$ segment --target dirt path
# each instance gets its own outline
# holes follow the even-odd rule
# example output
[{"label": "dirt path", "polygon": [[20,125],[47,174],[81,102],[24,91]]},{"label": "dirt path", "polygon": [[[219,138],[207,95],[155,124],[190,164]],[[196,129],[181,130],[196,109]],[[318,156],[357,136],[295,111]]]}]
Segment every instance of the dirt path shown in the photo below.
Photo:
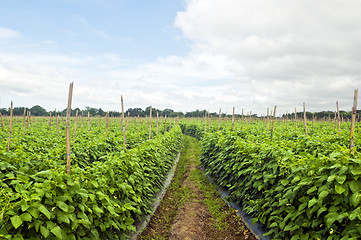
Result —
[{"label": "dirt path", "polygon": [[181,156],[172,183],[146,229],[137,239],[150,239],[193,240],[232,240],[241,239],[256,240],[236,215],[235,212],[231,209],[221,200],[213,186],[207,180],[197,167],[197,160],[200,150],[199,143],[195,139],[185,136],[185,141]]},{"label": "dirt path", "polygon": [[191,163],[187,172],[185,181],[183,182],[182,187],[189,187],[193,196],[183,203],[178,212],[176,216],[173,224],[170,230],[169,237],[170,240],[195,239],[203,240],[210,239],[210,236],[208,231],[211,227],[210,219],[211,215],[206,207],[201,201],[203,197],[201,192],[193,181],[189,179],[189,174],[195,169],[195,165],[191,159]]}]

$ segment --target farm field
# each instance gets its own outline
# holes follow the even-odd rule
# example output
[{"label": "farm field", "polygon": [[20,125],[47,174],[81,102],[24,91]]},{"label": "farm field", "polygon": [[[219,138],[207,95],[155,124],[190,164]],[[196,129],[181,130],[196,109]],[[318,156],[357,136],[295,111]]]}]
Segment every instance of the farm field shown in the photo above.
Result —
[{"label": "farm field", "polygon": [[[305,135],[303,122],[285,121],[275,121],[273,132],[267,120],[249,121],[241,123],[236,122],[234,132],[229,121],[228,126],[221,125],[218,132],[218,121],[210,125],[199,122],[183,126],[183,131],[192,135],[204,135],[201,140],[202,151],[200,161],[205,170],[219,186],[228,189],[230,196],[230,201],[235,201],[241,205],[245,211],[253,217],[253,222],[258,221],[264,224],[271,239],[361,239],[360,219],[361,183],[361,157],[358,149],[361,145],[358,137],[360,132],[356,122],[355,138],[353,154],[350,150],[350,123],[341,123],[339,132],[337,123],[328,121],[307,122],[308,136]],[[210,130],[204,134],[205,126]]]},{"label": "farm field", "polygon": [[0,166],[0,203],[0,235],[3,239],[128,239],[130,233],[135,230],[135,223],[151,211],[151,202],[154,195],[162,186],[164,179],[181,147],[182,139],[180,128],[172,123],[168,125],[159,124],[158,130],[155,124],[149,141],[149,128],[143,119],[134,119],[127,121],[126,142],[126,153],[123,144],[123,133],[119,118],[109,120],[96,118],[92,118],[89,122],[78,119],[78,128],[75,135],[75,119],[71,124],[71,166],[70,175],[66,174],[65,122],[60,120],[58,126],[54,124],[50,127],[48,118],[31,118],[31,125],[23,124],[23,118],[14,118],[10,147],[8,152],[7,147],[9,135],[9,125],[6,118],[4,129],[1,133]]},{"label": "farm field", "polygon": [[[232,210],[216,210],[214,214],[212,206],[221,206],[223,201],[216,202],[216,193],[208,194],[206,186],[211,186],[198,168],[202,168],[218,187],[228,190],[229,196],[228,201],[237,203],[256,221],[263,224],[268,236],[274,239],[359,239],[361,235],[360,221],[361,179],[359,125],[355,125],[354,148],[350,150],[350,122],[341,122],[338,128],[337,121],[307,121],[308,132],[306,137],[304,122],[285,119],[239,118],[235,119],[188,118],[152,120],[152,129],[147,118],[126,118],[126,151],[124,147],[122,123],[120,118],[72,118],[70,123],[71,141],[71,173],[66,175],[66,149],[65,120],[60,118],[34,117],[30,119],[15,116],[9,149],[9,119],[4,117],[4,128],[1,132],[0,167],[1,181],[0,234],[3,239],[129,239],[131,233],[136,231],[136,225],[152,212],[151,205],[156,192],[162,188],[164,180],[183,144],[185,144],[184,155],[189,157],[182,170],[177,169],[176,178],[184,180],[172,184],[164,200],[150,222],[151,230],[147,229],[137,239],[151,239],[162,234],[166,239],[177,236],[176,224],[185,224],[179,214],[190,204],[201,204],[206,226],[201,234],[206,239],[220,239],[229,233],[236,239],[252,239],[252,234]],[[183,134],[196,138],[183,142]],[[223,224],[228,231],[216,230]],[[159,214],[172,214],[163,219]],[[206,200],[192,202],[194,198]],[[220,211],[228,214],[221,216]],[[234,231],[235,227],[243,231]]]}]

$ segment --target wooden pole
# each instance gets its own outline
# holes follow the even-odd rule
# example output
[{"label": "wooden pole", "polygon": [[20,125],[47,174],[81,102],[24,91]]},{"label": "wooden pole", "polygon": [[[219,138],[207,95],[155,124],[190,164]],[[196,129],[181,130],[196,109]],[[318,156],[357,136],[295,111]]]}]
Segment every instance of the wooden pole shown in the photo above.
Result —
[{"label": "wooden pole", "polygon": [[88,110],[88,135],[90,132],[90,114]]},{"label": "wooden pole", "polygon": [[234,124],[235,118],[234,120],[235,114],[235,107],[233,107],[232,121],[232,130],[234,133]]},{"label": "wooden pole", "polygon": [[4,129],[3,120],[2,115],[0,112],[1,125],[3,131]]},{"label": "wooden pole", "polygon": [[206,134],[207,126],[207,115],[206,111],[204,116],[206,117],[204,118],[205,124],[205,128],[204,129]]},{"label": "wooden pole", "polygon": [[358,90],[357,88],[354,92],[354,99],[352,111],[351,127],[350,132],[350,148],[351,154],[354,154],[354,134],[355,122],[357,111],[357,104]]},{"label": "wooden pole", "polygon": [[267,135],[269,131],[269,124],[270,126],[269,121],[269,107],[267,107]]},{"label": "wooden pole", "polygon": [[12,133],[12,129],[13,117],[13,101],[11,101],[11,105],[10,116],[10,129],[8,143],[7,148],[8,153],[9,151],[10,145]]},{"label": "wooden pole", "polygon": [[23,119],[23,131],[24,137],[26,135],[25,128],[25,122],[26,108],[24,108]]},{"label": "wooden pole", "polygon": [[336,105],[337,109],[337,113],[338,117],[337,115],[338,123],[338,132],[340,132],[340,124],[341,126],[340,115],[338,102],[337,100]]},{"label": "wooden pole", "polygon": [[73,137],[73,141],[75,141],[77,128],[78,116],[78,110],[76,110],[75,124]]},{"label": "wooden pole", "polygon": [[31,133],[31,112],[29,111],[27,112],[28,116],[28,125],[29,133]]},{"label": "wooden pole", "polygon": [[67,157],[66,166],[66,172],[69,176],[70,174],[70,163],[71,165],[70,158],[70,122],[71,106],[72,98],[73,86],[73,82],[71,82],[69,87],[68,104],[67,108],[66,127],[66,153]]},{"label": "wooden pole", "polygon": [[149,130],[149,141],[151,138],[152,124],[152,106],[150,106],[150,114],[149,121],[150,125]]},{"label": "wooden pole", "polygon": [[159,134],[159,125],[158,127],[159,123],[159,113],[157,110],[157,137]]},{"label": "wooden pole", "polygon": [[167,121],[166,120],[167,116],[165,114],[165,118],[164,121],[165,119],[165,123],[164,134],[166,132],[167,128]]},{"label": "wooden pole", "polygon": [[56,119],[57,123],[57,135],[59,139],[59,115],[57,115],[57,121]]},{"label": "wooden pole", "polygon": [[273,116],[272,122],[271,133],[271,140],[273,138],[274,124],[275,117],[276,111],[276,106],[274,107]]},{"label": "wooden pole", "polygon": [[242,118],[241,122],[242,120],[241,128],[243,131],[244,117],[244,110],[242,107]]},{"label": "wooden pole", "polygon": [[296,106],[295,109],[295,129],[297,132],[297,115]]},{"label": "wooden pole", "polygon": [[303,107],[304,119],[304,123],[305,135],[308,136],[307,129],[307,118],[305,108],[305,103],[303,103]]},{"label": "wooden pole", "polygon": [[219,115],[218,128],[218,132],[220,130],[221,116],[221,108],[219,111]]},{"label": "wooden pole", "polygon": [[315,118],[314,115],[314,111],[312,114],[312,132],[314,128],[314,122]]},{"label": "wooden pole", "polygon": [[49,115],[49,130],[51,130],[51,117],[52,115],[50,110]]},{"label": "wooden pole", "polygon": [[107,112],[106,115],[106,120],[105,118],[106,124],[106,133],[105,138],[107,138],[108,131],[109,125],[109,112]]},{"label": "wooden pole", "polygon": [[98,115],[98,132],[100,129],[100,115]]},{"label": "wooden pole", "polygon": [[126,138],[125,126],[124,111],[124,106],[123,97],[121,94],[121,101],[122,115],[123,131],[123,144],[124,152],[126,152],[126,140],[125,136]]}]

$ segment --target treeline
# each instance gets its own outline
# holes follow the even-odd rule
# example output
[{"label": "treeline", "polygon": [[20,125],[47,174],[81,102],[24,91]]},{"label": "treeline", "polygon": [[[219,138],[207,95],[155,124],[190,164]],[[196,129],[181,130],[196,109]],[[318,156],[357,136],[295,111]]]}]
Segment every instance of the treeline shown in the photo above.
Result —
[{"label": "treeline", "polygon": [[[152,108],[152,116],[155,117],[158,115],[164,117],[164,116],[171,117],[204,117],[206,114],[213,117],[218,117],[218,113],[214,112],[209,114],[206,110],[198,110],[184,113],[182,112],[176,112],[171,109],[166,109],[162,110],[154,108]],[[32,116],[50,116],[50,112],[53,117],[55,114],[55,110],[53,111],[48,111],[42,107],[37,105],[30,108],[18,107],[13,108],[13,116],[21,116],[24,114],[24,110],[31,113]],[[100,108],[86,107],[82,110],[83,109],[76,108],[71,110],[71,115],[74,116],[77,110],[79,115],[87,116],[89,111],[89,116],[105,116],[107,112]],[[125,116],[138,117],[136,116],[142,117],[149,116],[150,112],[150,107],[148,107],[144,110],[141,108],[130,108],[125,112]],[[307,118],[312,119],[313,115],[318,119],[328,119],[329,117],[334,118],[335,113],[331,111],[322,111],[317,113],[306,112]],[[340,111],[340,115],[345,119],[351,119],[351,112]],[[10,115],[10,108],[0,108],[0,113],[3,115]],[[112,117],[120,117],[122,112],[115,111],[109,111],[109,115]],[[291,113],[287,115],[283,113],[282,117],[284,118],[288,117],[289,119],[293,119],[295,117],[295,113]],[[62,116],[66,116],[67,109],[56,112],[57,115]],[[297,118],[299,119],[303,118],[303,112],[297,112]],[[222,117],[226,116],[231,117],[231,114],[226,114],[222,113]],[[258,118],[259,116],[255,114],[252,114],[252,118]],[[241,117],[240,114],[236,114],[237,119]],[[361,110],[358,110],[357,113],[360,114]]]}]

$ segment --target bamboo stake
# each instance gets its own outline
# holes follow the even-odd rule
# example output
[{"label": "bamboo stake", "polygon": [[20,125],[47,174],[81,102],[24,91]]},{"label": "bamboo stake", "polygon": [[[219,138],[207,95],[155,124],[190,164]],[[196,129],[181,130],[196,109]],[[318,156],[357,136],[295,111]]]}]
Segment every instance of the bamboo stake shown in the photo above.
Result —
[{"label": "bamboo stake", "polygon": [[305,108],[305,103],[303,103],[303,107],[304,119],[304,123],[305,135],[308,136],[307,129],[307,120]]},{"label": "bamboo stake", "polygon": [[337,111],[335,111],[334,121],[335,125],[335,131],[337,131]]},{"label": "bamboo stake", "polygon": [[242,107],[242,118],[241,123],[242,121],[241,126],[241,130],[243,130],[244,118],[244,110]]},{"label": "bamboo stake", "polygon": [[234,117],[235,111],[235,107],[233,107],[232,121],[232,130],[234,133],[234,122],[235,118],[234,120],[235,115]]},{"label": "bamboo stake", "polygon": [[29,133],[31,133],[31,112],[30,111],[26,112],[28,113],[28,125]]},{"label": "bamboo stake", "polygon": [[69,176],[70,174],[70,163],[71,165],[70,158],[70,119],[71,107],[72,97],[73,87],[73,83],[74,82],[70,83],[69,89],[68,104],[67,108],[66,127],[66,153],[67,157],[66,166],[66,172]]},{"label": "bamboo stake", "polygon": [[207,114],[206,111],[204,116],[206,117],[204,118],[205,124],[205,130],[204,128],[206,134],[207,126]]},{"label": "bamboo stake", "polygon": [[81,133],[83,129],[83,112],[81,112],[81,117],[80,115],[81,121]]},{"label": "bamboo stake", "polygon": [[88,111],[88,135],[90,132],[90,114]]},{"label": "bamboo stake", "polygon": [[75,141],[77,128],[78,116],[78,110],[76,110],[75,124],[73,137],[73,141]]},{"label": "bamboo stake", "polygon": [[297,115],[296,106],[295,109],[295,129],[297,132]]},{"label": "bamboo stake", "polygon": [[151,139],[151,135],[152,125],[152,106],[150,106],[150,114],[149,121],[150,125],[149,130],[149,141]]},{"label": "bamboo stake", "polygon": [[164,118],[165,122],[164,126],[165,124],[164,134],[166,132],[167,128],[167,121],[166,120],[167,116],[165,114],[165,120]]},{"label": "bamboo stake", "polygon": [[269,107],[267,107],[267,135],[269,131]]},{"label": "bamboo stake", "polygon": [[271,141],[273,137],[274,126],[274,123],[276,111],[276,106],[274,107],[273,116],[272,122],[271,133]]},{"label": "bamboo stake", "polygon": [[124,109],[123,97],[121,94],[121,101],[122,115],[123,131],[123,142],[124,152],[126,152],[126,137],[125,139],[126,135],[125,128]]},{"label": "bamboo stake", "polygon": [[98,115],[98,132],[100,129],[100,115]]},{"label": "bamboo stake", "polygon": [[7,151],[9,152],[10,145],[12,133],[12,129],[13,117],[13,101],[11,101],[11,105],[10,116],[10,129],[8,142]]},{"label": "bamboo stake", "polygon": [[314,113],[312,113],[312,132],[314,128],[314,119],[315,121]]},{"label": "bamboo stake", "polygon": [[23,119],[23,131],[24,137],[26,135],[25,128],[25,122],[26,108],[24,108]]},{"label": "bamboo stake", "polygon": [[158,127],[159,123],[159,114],[157,110],[157,137],[159,134],[159,125]]},{"label": "bamboo stake", "polygon": [[354,92],[354,101],[352,111],[351,129],[350,132],[350,148],[351,154],[354,154],[354,134],[355,122],[357,111],[357,104],[358,90],[357,88]]},{"label": "bamboo stake", "polygon": [[252,121],[251,115],[252,117],[252,111],[250,111],[249,122],[250,126],[251,124],[251,119]]},{"label": "bamboo stake", "polygon": [[336,103],[338,118],[337,116],[338,120],[338,132],[340,132],[340,126],[341,124],[340,119],[340,115],[338,101]]},{"label": "bamboo stake", "polygon": [[57,115],[57,135],[59,139],[59,115]]},{"label": "bamboo stake", "polygon": [[4,129],[3,120],[2,115],[0,112],[1,125],[3,131]]},{"label": "bamboo stake", "polygon": [[218,128],[218,132],[220,130],[221,116],[221,108],[219,111],[219,115]]},{"label": "bamboo stake", "polygon": [[52,117],[51,112],[49,112],[50,116],[49,114],[49,130],[51,130],[51,115]]},{"label": "bamboo stake", "polygon": [[106,122],[106,133],[105,138],[107,138],[108,131],[109,125],[109,111],[108,113],[107,111],[105,120]]}]

